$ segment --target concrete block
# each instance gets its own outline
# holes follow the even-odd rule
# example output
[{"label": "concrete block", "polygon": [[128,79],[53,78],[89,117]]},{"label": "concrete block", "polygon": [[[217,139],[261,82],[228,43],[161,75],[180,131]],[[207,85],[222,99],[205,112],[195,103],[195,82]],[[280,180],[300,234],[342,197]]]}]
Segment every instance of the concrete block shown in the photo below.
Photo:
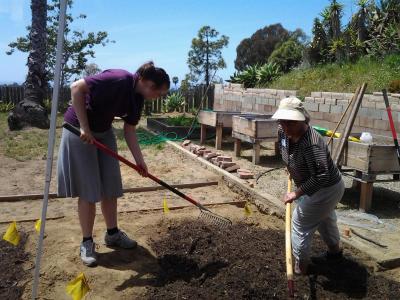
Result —
[{"label": "concrete block", "polygon": [[275,89],[263,89],[263,92],[270,95],[277,95],[277,90]]},{"label": "concrete block", "polygon": [[383,95],[383,93],[381,92],[373,92],[372,94],[376,96],[378,96],[382,97]]},{"label": "concrete block", "polygon": [[312,120],[323,120],[323,116],[324,117],[322,112],[316,111],[310,111],[309,113]]},{"label": "concrete block", "polygon": [[343,93],[331,93],[331,98],[334,99],[343,99],[344,96]]},{"label": "concrete block", "polygon": [[391,107],[392,111],[399,111],[400,113],[400,104],[391,104]]},{"label": "concrete block", "polygon": [[304,103],[304,108],[305,106],[306,110],[311,112],[315,111],[315,112],[319,111],[319,106],[324,104],[312,103],[306,103],[308,102]]},{"label": "concrete block", "polygon": [[276,106],[276,100],[274,99],[268,99],[267,104],[272,106]]},{"label": "concrete block", "polygon": [[379,120],[375,119],[374,122],[374,127],[373,127],[374,129],[383,130],[390,130],[390,126],[388,121],[383,120]]},{"label": "concrete block", "polygon": [[370,108],[367,108],[367,112],[366,116],[373,119],[381,119],[381,114],[379,110]]},{"label": "concrete block", "polygon": [[342,113],[344,111],[344,107],[341,105],[331,105],[330,112],[333,113]]},{"label": "concrete block", "polygon": [[374,108],[375,110],[376,106],[376,102],[372,101],[363,101],[366,99],[363,99],[361,106],[365,108]]},{"label": "concrete block", "polygon": [[325,98],[313,98],[315,99],[314,102],[317,103],[321,104],[325,104]]},{"label": "concrete block", "polygon": [[288,97],[292,96],[296,96],[297,95],[297,91],[295,90],[285,90],[285,95]]},{"label": "concrete block", "polygon": [[317,98],[321,98],[322,96],[321,92],[311,92],[311,97]]},{"label": "concrete block", "polygon": [[333,113],[323,112],[323,118],[322,120],[333,123],[335,123],[335,124],[340,120],[341,114]]},{"label": "concrete block", "polygon": [[376,102],[376,109],[386,109],[385,103],[384,103],[382,98],[382,102]]},{"label": "concrete block", "polygon": [[305,103],[308,103],[306,102],[311,103],[315,103],[315,99],[312,97],[305,97]]},{"label": "concrete block", "polygon": [[[381,117],[380,119],[387,121],[389,120],[387,110],[379,110],[380,115]],[[393,117],[393,114],[392,115]]]},{"label": "concrete block", "polygon": [[370,128],[374,128],[374,119],[363,116],[359,116],[359,126],[364,127]]},{"label": "concrete block", "polygon": [[337,105],[341,105],[347,107],[348,103],[349,105],[349,100],[337,100]]},{"label": "concrete block", "polygon": [[321,92],[321,97],[324,98],[332,98],[332,93],[330,92]]},{"label": "concrete block", "polygon": [[351,100],[354,94],[355,93],[343,93],[343,99],[346,100]]},{"label": "concrete block", "polygon": [[[327,104],[319,104],[319,111],[321,112],[325,112],[329,113],[330,111],[331,105]],[[327,100],[326,98],[325,101]]]},{"label": "concrete block", "polygon": [[391,93],[390,95],[391,97],[400,98],[400,93]]},{"label": "concrete block", "polygon": [[331,99],[327,98],[329,99],[325,99],[325,104],[334,105],[338,104],[337,103],[337,100],[333,98]]}]

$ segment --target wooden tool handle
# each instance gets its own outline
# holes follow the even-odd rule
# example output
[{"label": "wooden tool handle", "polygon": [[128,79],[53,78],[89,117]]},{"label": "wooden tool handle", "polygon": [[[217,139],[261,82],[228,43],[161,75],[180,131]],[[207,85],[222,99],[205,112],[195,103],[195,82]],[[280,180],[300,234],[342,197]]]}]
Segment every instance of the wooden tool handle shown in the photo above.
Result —
[{"label": "wooden tool handle", "polygon": [[[291,234],[291,220],[292,206],[291,202],[286,204],[285,226],[285,243],[286,257],[286,261],[287,279],[289,280],[293,280],[293,266],[292,255]],[[288,179],[288,183],[287,192],[291,192],[291,190],[292,182],[290,176]]]}]

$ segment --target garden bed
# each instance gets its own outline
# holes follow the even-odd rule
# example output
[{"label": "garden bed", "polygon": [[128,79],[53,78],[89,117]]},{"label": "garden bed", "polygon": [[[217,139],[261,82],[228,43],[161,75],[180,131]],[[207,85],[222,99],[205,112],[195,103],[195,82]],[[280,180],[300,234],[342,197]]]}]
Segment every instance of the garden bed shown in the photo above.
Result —
[{"label": "garden bed", "polygon": [[[151,130],[160,134],[164,134],[171,138],[177,137],[178,138],[186,138],[196,139],[200,138],[200,127],[196,119],[195,123],[189,138],[187,136],[192,125],[193,117],[185,117],[179,116],[177,117],[151,117],[147,118],[147,127]],[[208,133],[207,138],[215,137],[215,130],[210,130]]]}]

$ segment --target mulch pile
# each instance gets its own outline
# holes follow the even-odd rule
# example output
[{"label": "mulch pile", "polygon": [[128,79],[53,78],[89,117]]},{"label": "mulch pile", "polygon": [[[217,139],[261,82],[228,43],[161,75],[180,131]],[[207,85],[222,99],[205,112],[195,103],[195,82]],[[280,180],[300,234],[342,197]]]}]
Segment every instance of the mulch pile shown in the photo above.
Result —
[{"label": "mulch pile", "polygon": [[[253,225],[239,224],[223,229],[197,222],[190,221],[170,226],[168,232],[152,240],[151,245],[158,258],[159,270],[152,286],[147,289],[147,297],[152,299],[287,299],[287,287],[284,244],[284,232],[268,229],[263,229]],[[397,299],[400,294],[400,284],[370,273],[364,267],[353,260],[348,255],[346,250],[346,259],[334,265],[324,265],[313,268],[313,276],[295,277],[296,298],[301,299]],[[317,253],[324,249],[323,243],[317,237],[313,247]]]}]

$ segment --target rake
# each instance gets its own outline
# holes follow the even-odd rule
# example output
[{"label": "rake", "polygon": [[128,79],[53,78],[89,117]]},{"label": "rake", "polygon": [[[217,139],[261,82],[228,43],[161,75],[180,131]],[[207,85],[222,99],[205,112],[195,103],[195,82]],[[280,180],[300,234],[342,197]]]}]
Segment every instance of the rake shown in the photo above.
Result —
[{"label": "rake", "polygon": [[[232,221],[228,219],[213,212],[192,198],[153,175],[148,172],[147,177],[184,199],[198,207],[200,211],[199,218],[200,218],[209,223],[214,224],[221,227],[226,227],[232,225]],[[139,172],[141,171],[140,167],[113,151],[103,144],[95,140],[93,144],[100,150],[115,158],[121,162],[127,165],[135,170]],[[68,123],[64,123],[62,126],[74,134],[80,137],[80,130]]]}]

